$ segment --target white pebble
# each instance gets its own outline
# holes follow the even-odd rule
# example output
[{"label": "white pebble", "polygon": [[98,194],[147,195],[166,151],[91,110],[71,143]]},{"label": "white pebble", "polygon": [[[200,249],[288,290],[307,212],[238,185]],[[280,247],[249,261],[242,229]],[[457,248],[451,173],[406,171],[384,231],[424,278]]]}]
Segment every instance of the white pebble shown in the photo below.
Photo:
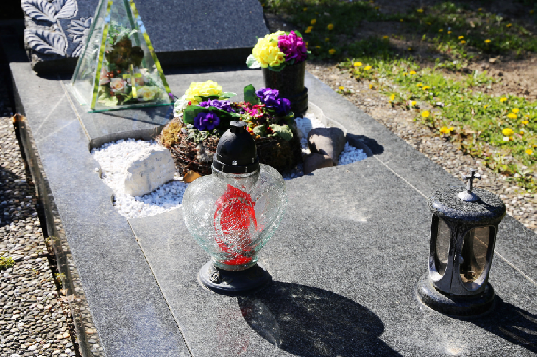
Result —
[{"label": "white pebble", "polygon": [[92,150],[93,158],[101,165],[103,181],[115,192],[115,204],[120,214],[128,218],[151,216],[171,210],[180,207],[187,184],[177,179],[175,179],[161,186],[152,192],[142,196],[134,196],[124,193],[123,184],[130,163],[136,160],[146,152],[150,151],[154,146],[161,146],[155,142],[137,141],[133,139],[129,139],[105,144],[99,149]]}]

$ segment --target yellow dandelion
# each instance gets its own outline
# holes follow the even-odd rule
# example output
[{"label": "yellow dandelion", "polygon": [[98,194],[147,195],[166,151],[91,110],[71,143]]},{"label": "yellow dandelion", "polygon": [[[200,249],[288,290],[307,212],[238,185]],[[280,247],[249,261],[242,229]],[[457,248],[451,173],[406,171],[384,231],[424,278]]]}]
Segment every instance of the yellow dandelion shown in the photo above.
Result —
[{"label": "yellow dandelion", "polygon": [[423,86],[421,82],[417,84],[418,87],[422,87]]},{"label": "yellow dandelion", "polygon": [[467,42],[465,40],[461,40],[460,42],[461,44],[465,44]]},{"label": "yellow dandelion", "polygon": [[305,42],[305,46],[308,47],[309,46],[309,42]]},{"label": "yellow dandelion", "polygon": [[451,34],[452,32],[453,31],[448,31],[447,34]]},{"label": "yellow dandelion", "polygon": [[430,27],[431,23],[432,22],[427,22],[427,26],[428,24]]},{"label": "yellow dandelion", "polygon": [[492,42],[491,41],[490,39],[487,39],[483,42],[488,43]]},{"label": "yellow dandelion", "polygon": [[506,97],[502,97],[501,99],[500,97],[500,102],[502,102],[502,103],[508,100],[507,99]]},{"label": "yellow dandelion", "polygon": [[364,70],[368,71],[372,69],[372,66],[368,66],[364,67]]},{"label": "yellow dandelion", "polygon": [[383,36],[383,39],[388,39],[390,37],[386,36]]},{"label": "yellow dandelion", "polygon": [[304,6],[303,11],[307,11],[308,9],[309,8],[305,7]]},{"label": "yellow dandelion", "polygon": [[322,47],[318,45],[316,46],[315,47],[315,48],[320,49]]},{"label": "yellow dandelion", "polygon": [[339,86],[339,90],[343,91],[345,89],[344,86]]},{"label": "yellow dandelion", "polygon": [[410,105],[411,103],[411,106],[416,106],[417,102],[415,101],[411,101]]},{"label": "yellow dandelion", "polygon": [[331,22],[329,25],[328,23],[327,29],[329,30],[333,30],[334,26]]},{"label": "yellow dandelion", "polygon": [[427,90],[431,87],[427,86],[423,86],[422,88],[423,90]]},{"label": "yellow dandelion", "polygon": [[316,23],[316,19],[312,19],[311,21],[311,25],[314,25]]},{"label": "yellow dandelion", "polygon": [[422,14],[424,10],[420,8],[421,9],[417,9],[417,12],[421,14],[421,12]]},{"label": "yellow dandelion", "polygon": [[407,76],[408,74],[409,73],[405,72],[404,71],[403,76]]},{"label": "yellow dandelion", "polygon": [[511,119],[517,119],[517,115],[514,113],[509,113],[507,116]]},{"label": "yellow dandelion", "polygon": [[443,32],[443,29],[439,29],[439,32]]},{"label": "yellow dandelion", "polygon": [[393,94],[391,94],[390,98],[390,102],[393,102],[395,98],[395,95]]},{"label": "yellow dandelion", "polygon": [[330,40],[331,39],[327,37],[326,39],[325,37],[325,42],[329,42]]},{"label": "yellow dandelion", "polygon": [[518,113],[519,111],[519,109],[517,108],[515,108],[513,109],[512,110],[513,113]]},{"label": "yellow dandelion", "polygon": [[531,14],[535,13],[534,12],[533,8],[532,11],[531,9],[529,13]]},{"label": "yellow dandelion", "polygon": [[505,26],[508,28],[512,26],[512,23],[510,23]]},{"label": "yellow dandelion", "polygon": [[422,112],[421,111],[421,116],[424,118],[428,118],[430,113],[428,112],[430,111],[426,110]]},{"label": "yellow dandelion", "polygon": [[355,62],[353,63],[354,67],[358,67],[362,66],[362,63],[360,62]]},{"label": "yellow dandelion", "polygon": [[521,122],[523,125],[528,125],[529,121],[525,120]]},{"label": "yellow dandelion", "polygon": [[330,55],[332,55],[336,53],[336,50],[335,49],[331,49],[328,51]]},{"label": "yellow dandelion", "polygon": [[520,130],[519,133],[520,135],[524,135],[525,132],[522,130]]},{"label": "yellow dandelion", "polygon": [[502,130],[502,134],[507,137],[513,136],[514,132],[512,129],[508,128]]},{"label": "yellow dandelion", "polygon": [[533,153],[534,152],[530,149],[526,149],[528,150],[525,150],[525,153],[529,155],[532,155]]},{"label": "yellow dandelion", "polygon": [[482,8],[478,8],[478,11],[481,12],[482,10]]},{"label": "yellow dandelion", "polygon": [[449,135],[454,129],[453,127],[449,127],[449,128],[445,126],[443,126],[440,130],[441,133],[443,134],[447,134]]},{"label": "yellow dandelion", "polygon": [[412,70],[408,73],[411,75],[415,75],[417,73],[413,70]]},{"label": "yellow dandelion", "polygon": [[369,84],[369,89],[373,89],[373,84]]},{"label": "yellow dandelion", "polygon": [[404,22],[404,20],[402,19],[400,19],[400,22]]},{"label": "yellow dandelion", "polygon": [[464,36],[463,36],[462,35],[457,38],[460,40],[464,38]]},{"label": "yellow dandelion", "polygon": [[310,26],[305,30],[305,33],[311,33],[311,32],[313,28],[314,27]]},{"label": "yellow dandelion", "polygon": [[379,8],[381,7],[377,6],[376,5],[375,10],[379,10]]},{"label": "yellow dandelion", "polygon": [[484,105],[484,109],[487,109],[488,105]]},{"label": "yellow dandelion", "polygon": [[413,49],[410,47],[409,46],[407,50],[410,51]]}]

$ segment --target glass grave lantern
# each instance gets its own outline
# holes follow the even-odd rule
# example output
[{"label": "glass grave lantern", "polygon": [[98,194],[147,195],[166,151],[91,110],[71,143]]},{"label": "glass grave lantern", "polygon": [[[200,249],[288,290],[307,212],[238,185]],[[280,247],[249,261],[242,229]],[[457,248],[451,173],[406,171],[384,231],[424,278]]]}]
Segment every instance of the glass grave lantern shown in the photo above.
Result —
[{"label": "glass grave lantern", "polygon": [[241,121],[233,121],[230,128],[220,139],[212,164],[212,174],[198,179],[191,183],[185,192],[182,205],[185,223],[189,231],[198,243],[212,258],[199,271],[198,278],[202,285],[218,293],[230,295],[239,295],[260,289],[271,281],[269,273],[257,264],[257,255],[274,233],[283,215],[287,199],[284,179],[274,168],[259,163],[255,142],[246,129],[246,123]]},{"label": "glass grave lantern", "polygon": [[449,315],[458,316],[469,316],[482,314],[492,309],[494,301],[494,291],[488,280],[489,273],[491,266],[498,227],[506,212],[506,207],[498,196],[482,189],[473,189],[473,180],[481,177],[472,169],[471,174],[462,176],[467,182],[466,189],[460,192],[460,188],[452,187],[444,191],[437,192],[428,202],[433,215],[432,219],[429,262],[429,272],[418,284],[418,296],[422,302],[433,309]]},{"label": "glass grave lantern", "polygon": [[89,112],[102,112],[121,109],[158,106],[168,106],[172,104],[169,88],[151,42],[133,0],[100,0],[82,53],[79,58],[71,83],[70,89],[79,102],[81,106]]}]

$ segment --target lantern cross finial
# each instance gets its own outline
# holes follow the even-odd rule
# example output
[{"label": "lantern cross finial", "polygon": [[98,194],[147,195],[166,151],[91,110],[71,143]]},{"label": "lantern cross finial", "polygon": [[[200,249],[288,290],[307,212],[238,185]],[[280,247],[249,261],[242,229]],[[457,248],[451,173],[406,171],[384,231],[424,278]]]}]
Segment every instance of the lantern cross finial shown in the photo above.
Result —
[{"label": "lantern cross finial", "polygon": [[479,200],[479,197],[473,193],[472,194],[473,187],[473,183],[474,179],[481,179],[481,175],[474,169],[470,169],[470,175],[468,175],[462,174],[462,176],[463,180],[467,181],[466,184],[466,191],[460,192],[458,196],[461,199],[467,202],[473,202]]},{"label": "lantern cross finial", "polygon": [[473,186],[473,180],[476,179],[481,179],[481,175],[478,173],[477,173],[475,169],[471,169],[470,171],[471,171],[470,175],[465,175],[463,174],[462,176],[464,180],[467,180],[467,190],[470,194],[472,192]]}]

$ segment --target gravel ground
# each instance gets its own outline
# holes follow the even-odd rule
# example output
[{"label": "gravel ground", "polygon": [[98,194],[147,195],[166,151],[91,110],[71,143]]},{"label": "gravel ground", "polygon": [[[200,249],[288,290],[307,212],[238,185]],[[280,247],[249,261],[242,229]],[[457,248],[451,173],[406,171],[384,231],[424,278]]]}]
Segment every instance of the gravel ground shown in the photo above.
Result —
[{"label": "gravel ground", "polygon": [[537,195],[527,193],[524,189],[509,181],[505,177],[490,170],[479,161],[469,155],[466,155],[445,139],[433,132],[427,127],[413,120],[414,116],[413,112],[401,109],[394,109],[389,105],[387,97],[375,91],[370,89],[366,81],[358,82],[339,70],[335,65],[327,64],[307,64],[307,70],[335,90],[341,85],[354,90],[353,94],[344,96],[359,108],[370,115],[408,143],[453,175],[460,178],[461,173],[468,173],[471,168],[477,169],[482,175],[482,179],[476,183],[477,186],[493,192],[499,195],[507,206],[507,213],[521,222],[528,228],[537,233]]},{"label": "gravel ground", "polygon": [[0,205],[3,212],[0,218],[0,256],[12,257],[16,264],[11,268],[0,271],[0,357],[35,356],[80,356],[73,342],[74,327],[68,302],[59,293],[53,277],[53,267],[49,262],[49,255],[35,207],[36,201],[34,189],[26,181],[25,168],[11,118],[0,118]]}]

